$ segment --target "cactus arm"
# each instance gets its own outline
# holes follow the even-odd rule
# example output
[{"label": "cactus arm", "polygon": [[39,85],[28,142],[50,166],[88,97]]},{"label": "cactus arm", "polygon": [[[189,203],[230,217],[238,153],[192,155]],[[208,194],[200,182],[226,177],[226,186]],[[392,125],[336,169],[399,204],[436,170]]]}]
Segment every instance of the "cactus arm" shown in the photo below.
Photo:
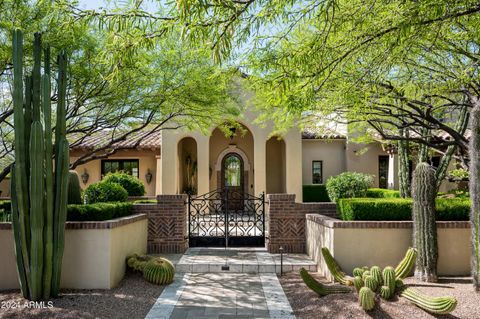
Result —
[{"label": "cactus arm", "polygon": [[450,313],[455,309],[457,304],[457,300],[453,297],[432,297],[424,294],[412,288],[405,288],[400,294],[400,296],[405,298],[413,303],[417,306],[428,312],[435,314],[446,314]]},{"label": "cactus arm", "polygon": [[347,293],[351,292],[351,289],[345,286],[341,285],[331,285],[333,286],[324,285],[316,280],[302,267],[300,270],[300,275],[302,279],[307,286],[309,288],[320,296],[325,296],[330,294],[341,293]]},{"label": "cactus arm", "polygon": [[383,271],[383,275],[384,283],[388,290],[387,289],[382,287],[381,295],[384,299],[388,299],[392,298],[395,292],[396,288],[396,279],[395,270],[391,267],[386,267]]},{"label": "cactus arm", "polygon": [[56,170],[56,182],[55,186],[56,188],[54,226],[54,242],[55,244],[53,254],[52,287],[51,290],[53,296],[57,296],[59,292],[64,244],[64,234],[67,211],[68,180],[69,150],[68,141],[64,138],[60,140],[59,147],[59,154],[56,158],[57,165]]},{"label": "cactus arm", "polygon": [[50,98],[51,94],[50,71],[50,49],[48,46],[45,50],[44,74],[42,78],[42,104],[44,119],[45,130],[44,134],[45,138],[45,170],[46,174],[45,185],[45,198],[45,216],[46,220],[45,229],[45,247],[44,270],[43,280],[44,282],[44,299],[50,297],[53,260],[53,212],[54,206],[53,169],[52,164],[53,154],[52,137],[51,114],[51,102]]},{"label": "cactus arm", "polygon": [[17,263],[17,268],[19,276],[22,294],[24,298],[28,298],[28,284],[25,271],[23,259],[22,251],[21,247],[22,243],[20,236],[19,228],[18,209],[17,199],[16,194],[16,184],[15,167],[12,168],[11,191],[11,206],[12,222],[14,230],[15,248],[15,252]]},{"label": "cactus arm", "polygon": [[416,249],[410,247],[407,251],[405,256],[395,269],[396,278],[399,279],[404,279],[409,276],[410,272],[411,273],[416,261],[417,253]]},{"label": "cactus arm", "polygon": [[41,84],[41,35],[37,32],[34,36],[34,47],[33,45],[34,63],[32,73],[32,121],[40,121],[40,116]]},{"label": "cactus arm", "polygon": [[353,278],[346,276],[344,272],[343,273],[340,267],[333,257],[328,249],[329,248],[323,247],[321,250],[323,256],[326,264],[332,275],[336,281],[344,285],[351,286],[353,285]]},{"label": "cactus arm", "polygon": [[42,124],[38,121],[34,121],[32,125],[30,147],[30,189],[31,237],[31,280],[30,285],[32,289],[31,299],[35,301],[42,297],[43,258],[44,240],[43,236],[44,220],[44,175],[43,169],[44,157],[44,145]]},{"label": "cactus arm", "polygon": [[14,81],[13,98],[14,115],[15,137],[15,166],[14,170],[19,173],[15,175],[16,196],[13,199],[16,203],[18,210],[18,223],[12,224],[19,227],[13,231],[19,233],[20,240],[19,242],[22,253],[23,266],[25,267],[25,275],[28,282],[30,274],[29,253],[29,242],[27,234],[28,206],[28,184],[26,172],[27,170],[26,158],[25,127],[25,123],[23,99],[23,33],[19,30],[15,30],[13,34],[13,67],[14,73],[13,77]]}]

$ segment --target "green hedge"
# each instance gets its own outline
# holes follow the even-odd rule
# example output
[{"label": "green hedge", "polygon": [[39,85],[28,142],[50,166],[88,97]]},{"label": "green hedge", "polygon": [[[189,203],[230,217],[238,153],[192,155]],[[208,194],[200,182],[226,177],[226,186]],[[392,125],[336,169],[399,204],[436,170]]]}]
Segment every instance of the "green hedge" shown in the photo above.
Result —
[{"label": "green hedge", "polygon": [[322,184],[314,184],[312,185],[303,185],[303,202],[330,202],[326,188],[326,186]]},{"label": "green hedge", "polygon": [[[412,199],[392,198],[380,198],[376,199],[366,198],[350,198],[348,199],[341,199],[337,204],[337,210],[340,218],[347,221],[360,220],[393,221],[411,220],[412,210]],[[468,200],[459,198],[447,199],[449,198],[436,198],[437,220],[442,221],[465,221],[469,219],[470,204]]]},{"label": "green hedge", "polygon": [[132,214],[132,210],[133,204],[128,202],[119,202],[117,203],[100,203],[81,205],[68,205],[67,214],[67,221],[102,221],[127,216]]},{"label": "green hedge", "polygon": [[371,198],[400,198],[400,192],[396,190],[377,188],[369,188],[366,193],[366,197]]}]

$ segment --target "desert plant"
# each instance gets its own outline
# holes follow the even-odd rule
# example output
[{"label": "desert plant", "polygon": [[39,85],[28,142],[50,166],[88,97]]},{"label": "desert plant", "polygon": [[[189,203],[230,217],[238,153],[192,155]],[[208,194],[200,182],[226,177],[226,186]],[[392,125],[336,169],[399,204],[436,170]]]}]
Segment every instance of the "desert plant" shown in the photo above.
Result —
[{"label": "desert plant", "polygon": [[415,289],[411,288],[404,288],[400,293],[400,295],[413,303],[417,306],[431,313],[438,314],[447,314],[451,312],[456,308],[457,302],[456,298],[450,297],[432,297],[424,294]]},{"label": "desert plant", "polygon": [[473,108],[470,112],[470,129],[472,133],[469,142],[469,156],[470,160],[469,167],[469,176],[470,180],[469,185],[469,190],[471,201],[471,210],[470,214],[471,230],[471,237],[472,247],[471,260],[472,274],[474,287],[477,291],[480,290],[480,100],[475,98],[475,104]]},{"label": "desert plant", "polygon": [[143,183],[137,178],[131,175],[121,172],[114,173],[110,173],[106,175],[102,182],[107,183],[116,183],[121,185],[127,192],[129,196],[143,196],[145,193],[145,187]]},{"label": "desert plant", "polygon": [[416,260],[417,256],[417,251],[413,248],[409,248],[406,253],[404,257],[400,262],[395,269],[396,279],[404,280],[412,271],[415,265]]},{"label": "desert plant", "polygon": [[361,173],[353,172],[345,172],[333,177],[330,177],[327,181],[326,186],[329,198],[336,203],[338,199],[342,198],[365,197],[367,193],[368,188],[372,186],[373,182],[373,177],[370,175]]},{"label": "desert plant", "polygon": [[[413,289],[406,287],[400,278],[405,278],[411,271],[416,259],[416,250],[411,247],[397,267],[398,272],[388,265],[380,275],[380,267],[374,266],[368,271],[366,267],[358,268],[354,268],[355,277],[351,281],[359,295],[359,301],[364,310],[368,311],[374,308],[375,304],[375,292],[376,290],[382,299],[390,300],[396,292],[401,296],[406,298],[419,307],[429,312],[436,314],[445,314],[454,310],[458,301],[453,297],[433,297],[422,294]],[[338,264],[330,253],[327,248],[323,247],[322,252],[327,266],[336,280],[345,285],[350,285],[350,280],[341,270]],[[378,285],[383,281],[384,286]]]},{"label": "desert plant", "polygon": [[341,285],[325,285],[315,280],[304,268],[300,268],[300,275],[302,279],[309,288],[320,296],[325,296],[330,294],[343,293],[347,293],[351,292],[351,289],[345,286]]},{"label": "desert plant", "polygon": [[146,263],[143,269],[143,277],[149,282],[159,285],[166,285],[172,283],[174,279],[175,269],[172,263],[168,260],[160,257],[156,257]]},{"label": "desert plant", "polygon": [[[24,297],[31,300],[47,299],[58,295],[59,290],[64,244],[64,233],[67,205],[69,150],[65,127],[66,75],[67,65],[66,56],[63,50],[58,57],[57,108],[55,131],[55,145],[52,144],[50,55],[49,48],[45,49],[43,73],[41,64],[42,48],[40,32],[34,35],[32,75],[26,77],[24,91],[23,82],[23,33],[17,29],[13,33],[13,98],[15,141],[15,163],[12,173],[11,191],[12,197],[12,221],[14,233],[16,258],[21,290]],[[54,164],[51,158],[55,158]]]},{"label": "desert plant", "polygon": [[428,163],[419,163],[413,173],[412,191],[413,203],[412,209],[413,225],[413,238],[414,246],[418,252],[415,273],[415,277],[420,280],[430,282],[437,282],[437,265],[438,253],[435,204],[436,190],[436,182],[435,171]]},{"label": "desert plant", "polygon": [[373,291],[370,288],[366,287],[362,287],[359,292],[359,302],[363,309],[367,311],[368,311],[374,308],[375,304],[375,295]]},{"label": "desert plant", "polygon": [[92,203],[111,202],[125,202],[128,198],[128,193],[120,184],[114,183],[107,183],[103,182],[94,183],[88,186],[85,191],[84,195],[85,201],[88,204]]},{"label": "desert plant", "polygon": [[342,271],[338,264],[333,257],[328,249],[329,248],[323,247],[321,250],[323,256],[326,264],[332,275],[336,281],[340,283],[345,285],[352,286],[353,284],[353,278],[346,276],[344,272],[342,272]]},{"label": "desert plant", "polygon": [[175,268],[171,262],[167,259],[161,257],[157,257],[146,255],[141,255],[133,254],[127,258],[127,265],[132,269],[143,273],[143,277],[148,281],[155,284],[162,285],[166,285],[171,283],[174,279],[175,272]]},{"label": "desert plant", "polygon": [[76,171],[72,170],[70,172],[69,170],[68,187],[68,204],[82,204],[81,191],[81,189],[78,175]]}]

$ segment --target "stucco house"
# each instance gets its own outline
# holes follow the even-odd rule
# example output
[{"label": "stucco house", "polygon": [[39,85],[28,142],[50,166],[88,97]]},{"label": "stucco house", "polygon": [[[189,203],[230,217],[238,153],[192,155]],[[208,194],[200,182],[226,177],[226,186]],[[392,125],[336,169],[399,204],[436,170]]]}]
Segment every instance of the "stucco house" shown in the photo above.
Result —
[{"label": "stucco house", "polygon": [[[161,194],[178,194],[192,192],[201,195],[226,186],[235,187],[243,192],[255,195],[262,193],[286,193],[295,194],[298,202],[302,200],[302,185],[325,183],[328,178],[346,171],[362,172],[374,175],[374,187],[397,188],[397,163],[395,154],[388,154],[379,143],[357,144],[350,141],[346,132],[338,132],[322,135],[312,132],[292,129],[282,136],[272,136],[273,125],[262,126],[255,123],[256,113],[247,110],[237,120],[238,125],[225,132],[215,125],[206,133],[188,131],[183,129],[169,130],[153,134],[139,142],[140,133],[121,143],[133,149],[119,151],[106,159],[94,160],[75,168],[81,177],[82,188],[100,180],[107,172],[122,170],[138,177],[146,186],[146,196],[153,196]],[[71,150],[71,160],[75,160],[87,151],[101,142],[101,136],[88,138]]]}]

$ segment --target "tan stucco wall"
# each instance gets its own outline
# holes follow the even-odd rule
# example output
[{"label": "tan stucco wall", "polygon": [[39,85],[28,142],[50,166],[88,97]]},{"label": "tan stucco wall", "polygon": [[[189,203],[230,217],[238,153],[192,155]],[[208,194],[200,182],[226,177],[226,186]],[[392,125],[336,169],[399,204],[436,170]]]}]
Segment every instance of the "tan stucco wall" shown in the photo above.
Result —
[{"label": "tan stucco wall", "polygon": [[324,140],[316,139],[318,140],[304,139],[302,142],[302,153],[303,171],[302,169],[303,185],[312,184],[312,161],[319,160],[323,161],[323,183],[326,183],[327,179],[332,176],[335,176],[345,171],[346,167],[345,140]]},{"label": "tan stucco wall", "polygon": [[[195,139],[190,137],[186,137],[180,141],[178,146],[177,153],[178,151],[177,160],[177,165],[179,168],[179,173],[177,177],[178,178],[177,182],[178,188],[177,192],[180,193],[184,192],[185,189],[188,184],[187,167],[186,160],[189,155],[192,163],[192,164],[197,161],[197,147]],[[194,187],[198,189],[198,184],[196,181]]]},{"label": "tan stucco wall", "polygon": [[[125,257],[133,253],[145,254],[147,247],[148,220],[145,219],[111,229],[81,229],[77,230],[67,229],[65,233],[65,245],[61,278],[61,287],[76,289],[109,289],[118,285],[125,273]],[[13,289],[19,288],[15,260],[12,230],[0,230],[0,290]]]},{"label": "tan stucco wall", "polygon": [[0,197],[10,197],[10,179],[11,178],[7,177],[5,179],[0,182]]},{"label": "tan stucco wall", "polygon": [[374,176],[374,187],[379,187],[378,172],[379,174],[378,159],[379,155],[389,155],[384,151],[383,151],[379,143],[364,144],[360,144],[348,142],[346,146],[346,170],[351,171],[363,173],[370,174]]},{"label": "tan stucco wall", "polygon": [[266,146],[266,194],[285,193],[286,191],[286,157],[285,142],[281,139],[274,136],[267,141]]},{"label": "tan stucco wall", "polygon": [[[145,150],[122,150],[124,151],[119,151],[114,155],[107,158],[110,159],[139,159],[139,178],[145,186],[146,193],[145,196],[152,196],[156,195],[156,177],[157,161],[156,156],[159,151]],[[75,168],[79,176],[81,187],[84,189],[91,184],[101,180],[101,160],[94,160]],[[82,155],[80,151],[72,151],[70,155],[70,161],[72,162]],[[89,175],[88,183],[84,184],[81,179],[81,175],[85,172],[85,168]],[[149,169],[152,176],[152,180],[149,185],[146,181],[145,176]]]},{"label": "tan stucco wall", "polygon": [[[346,273],[351,274],[354,268],[360,266],[371,266],[376,265],[384,267],[389,265],[395,267],[403,257],[406,251],[412,244],[412,228],[331,228],[307,219],[307,252],[317,263],[320,274],[332,280],[331,275],[324,262],[320,251],[321,247],[328,247],[340,266]],[[470,236],[471,232],[469,228],[437,228],[439,255],[437,271],[439,275],[460,276],[470,275]]]}]

